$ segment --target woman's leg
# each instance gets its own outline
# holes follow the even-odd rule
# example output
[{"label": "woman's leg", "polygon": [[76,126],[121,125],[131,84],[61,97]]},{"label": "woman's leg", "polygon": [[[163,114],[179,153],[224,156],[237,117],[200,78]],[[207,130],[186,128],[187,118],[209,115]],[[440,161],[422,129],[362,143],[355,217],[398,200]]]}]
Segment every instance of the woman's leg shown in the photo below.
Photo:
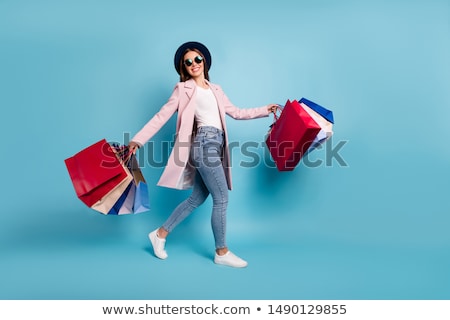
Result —
[{"label": "woman's leg", "polygon": [[211,219],[211,223],[215,241],[216,252],[214,260],[215,263],[234,267],[243,267],[247,266],[247,262],[230,252],[226,244],[226,218],[228,202],[228,186],[222,161],[222,157],[224,142],[224,133],[213,128],[201,128],[198,133],[202,138],[198,140],[201,141],[198,155],[194,158],[200,163],[197,163],[197,172],[201,175],[205,185],[212,197],[213,201],[213,205]]},{"label": "woman's leg", "polygon": [[192,193],[187,199],[182,202],[177,206],[169,217],[164,223],[161,228],[164,229],[160,232],[164,234],[158,234],[161,238],[165,238],[165,236],[169,233],[181,222],[196,208],[202,204],[205,201],[209,194],[209,192],[205,185],[199,172],[197,172],[196,175]]},{"label": "woman's leg", "polygon": [[165,250],[165,244],[167,235],[196,208],[203,203],[210,193],[203,182],[199,173],[197,171],[192,193],[189,198],[180,203],[161,227],[153,231],[149,234],[149,238],[152,244],[155,256],[161,259],[166,259],[168,256]]},{"label": "woman's leg", "polygon": [[222,249],[226,248],[226,241],[225,237],[226,229],[226,214],[228,202],[228,186],[222,164],[222,155],[224,142],[223,139],[223,132],[213,127],[199,127],[192,149],[192,159],[198,173],[201,177],[204,185],[212,197],[213,205],[211,219],[211,223],[214,236],[216,249]]},{"label": "woman's leg", "polygon": [[199,174],[200,174],[207,189],[211,195],[213,204],[211,218],[211,224],[215,241],[215,248],[218,250],[223,250],[227,248],[226,241],[226,218],[228,202],[228,186],[222,165],[218,166],[213,166],[203,165],[197,169]]},{"label": "woman's leg", "polygon": [[226,243],[226,219],[228,200],[228,186],[224,170],[220,160],[220,150],[218,153],[213,146],[205,146],[203,151],[209,153],[208,161],[205,160],[204,164],[198,168],[198,172],[202,177],[205,185],[208,189],[213,199],[213,206],[212,210],[211,223],[215,241],[216,252],[214,260],[215,263],[234,267],[246,267],[248,262],[238,257],[228,250]]}]

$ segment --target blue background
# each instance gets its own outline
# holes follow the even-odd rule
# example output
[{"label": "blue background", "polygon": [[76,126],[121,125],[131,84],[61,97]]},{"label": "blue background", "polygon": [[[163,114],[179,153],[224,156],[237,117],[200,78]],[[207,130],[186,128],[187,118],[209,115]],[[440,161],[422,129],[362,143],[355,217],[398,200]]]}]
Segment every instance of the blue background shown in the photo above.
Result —
[{"label": "blue background", "polygon": [[[1,131],[3,139],[0,232],[0,299],[450,299],[450,206],[448,200],[450,185],[450,126],[450,2],[445,0],[403,1],[263,1],[255,3],[240,1],[20,1],[0,0],[0,79]],[[76,197],[63,160],[102,138],[120,142],[137,132],[166,101],[178,79],[173,67],[173,53],[181,43],[192,40],[204,42],[212,52],[211,80],[221,85],[235,105],[246,108],[305,97],[333,110],[335,116],[334,135],[329,147],[346,142],[338,151],[346,166],[334,159],[326,165],[326,148],[311,153],[311,160],[322,160],[321,166],[313,167],[301,163],[293,172],[278,172],[271,164],[263,144],[250,150],[261,158],[258,164],[248,169],[240,164],[251,159],[236,148],[233,153],[234,190],[230,194],[228,221],[228,242],[232,251],[250,261],[247,269],[233,269],[213,264],[214,245],[210,224],[210,199],[171,234],[167,244],[169,258],[164,262],[153,256],[146,234],[161,224],[189,193],[155,186],[162,170],[145,164],[142,170],[148,182],[152,211],[138,215],[104,216],[88,208]],[[242,122],[228,118],[230,140],[241,143],[251,141],[262,143],[273,117]],[[156,144],[173,138],[174,118],[152,139]],[[162,150],[154,158],[165,160]]]}]

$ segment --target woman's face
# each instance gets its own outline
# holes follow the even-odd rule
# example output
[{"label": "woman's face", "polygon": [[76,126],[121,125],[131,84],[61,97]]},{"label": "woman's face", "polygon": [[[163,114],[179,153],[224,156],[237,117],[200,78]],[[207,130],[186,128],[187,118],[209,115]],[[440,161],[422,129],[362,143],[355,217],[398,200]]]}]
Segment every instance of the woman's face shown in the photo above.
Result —
[{"label": "woman's face", "polygon": [[184,55],[183,62],[186,69],[186,70],[192,78],[197,78],[201,76],[203,76],[204,68],[204,60],[202,56],[198,52],[194,51],[189,51]]}]

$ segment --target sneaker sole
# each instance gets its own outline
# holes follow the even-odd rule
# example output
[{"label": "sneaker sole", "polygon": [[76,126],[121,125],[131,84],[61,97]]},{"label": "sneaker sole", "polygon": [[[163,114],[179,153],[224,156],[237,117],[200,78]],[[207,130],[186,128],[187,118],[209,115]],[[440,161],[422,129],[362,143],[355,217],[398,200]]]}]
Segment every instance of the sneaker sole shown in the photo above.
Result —
[{"label": "sneaker sole", "polygon": [[248,266],[248,263],[238,265],[234,265],[214,260],[214,263],[218,265],[220,265],[236,268],[244,268]]}]

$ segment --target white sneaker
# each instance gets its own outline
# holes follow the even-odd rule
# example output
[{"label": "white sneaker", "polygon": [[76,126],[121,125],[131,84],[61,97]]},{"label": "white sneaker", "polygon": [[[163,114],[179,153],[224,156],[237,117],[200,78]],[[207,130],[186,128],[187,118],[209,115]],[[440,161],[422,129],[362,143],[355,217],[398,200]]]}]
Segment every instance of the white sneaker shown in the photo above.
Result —
[{"label": "white sneaker", "polygon": [[165,259],[169,256],[168,255],[164,248],[165,246],[166,239],[159,238],[157,235],[158,228],[148,235],[149,238],[153,247],[154,252],[155,256],[161,259]]},{"label": "white sneaker", "polygon": [[247,266],[248,264],[246,261],[233,254],[230,250],[226,254],[222,255],[215,254],[214,262],[217,264],[224,265],[237,268],[242,268]]}]

